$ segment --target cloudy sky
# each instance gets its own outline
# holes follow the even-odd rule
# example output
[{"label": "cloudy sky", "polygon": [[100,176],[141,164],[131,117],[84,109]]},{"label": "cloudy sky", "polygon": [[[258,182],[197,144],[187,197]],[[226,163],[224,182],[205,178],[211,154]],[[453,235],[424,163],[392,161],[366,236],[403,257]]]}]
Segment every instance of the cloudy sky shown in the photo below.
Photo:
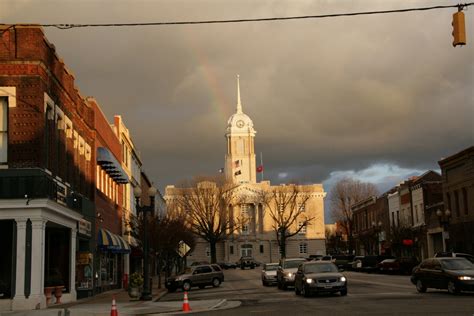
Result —
[{"label": "cloudy sky", "polygon": [[[46,35],[76,77],[76,84],[83,96],[95,96],[109,119],[115,114],[122,115],[141,153],[145,170],[160,188],[197,175],[213,174],[224,165],[226,122],[236,107],[236,74],[240,74],[243,109],[253,120],[256,131],[256,151],[263,154],[266,178],[277,184],[295,180],[306,183],[324,183],[327,192],[338,178],[348,176],[375,183],[382,191],[413,174],[419,174],[428,169],[438,169],[437,161],[474,144],[474,7],[466,12],[468,46],[452,48],[451,23],[453,9],[368,16],[229,24],[63,29],[45,28]],[[105,0],[101,1],[33,0],[0,0],[0,18],[2,23],[120,23],[212,20],[329,14],[454,4],[454,1],[340,0],[225,0]]]}]

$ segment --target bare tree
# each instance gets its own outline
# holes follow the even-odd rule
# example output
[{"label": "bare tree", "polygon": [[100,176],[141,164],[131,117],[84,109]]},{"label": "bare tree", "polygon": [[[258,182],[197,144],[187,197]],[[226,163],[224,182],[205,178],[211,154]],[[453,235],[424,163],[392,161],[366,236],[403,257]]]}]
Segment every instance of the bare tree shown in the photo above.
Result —
[{"label": "bare tree", "polygon": [[164,218],[156,216],[152,218],[150,228],[151,242],[150,244],[157,254],[156,258],[157,260],[156,264],[159,275],[159,288],[161,285],[161,271],[165,271],[167,277],[169,276],[174,266],[181,268],[182,262],[183,261],[177,252],[180,241],[184,241],[192,250],[195,246],[195,237],[187,225],[184,218],[179,216],[175,216],[171,213]]},{"label": "bare tree", "polygon": [[213,179],[214,181],[200,181],[205,178],[196,178],[192,183],[183,185],[186,187],[176,189],[171,200],[169,202],[169,208],[174,212],[182,213],[186,217],[186,222],[192,232],[197,236],[205,240],[209,243],[212,264],[216,262],[216,244],[224,239],[235,230],[239,228],[239,225],[235,225],[235,221],[229,215],[228,209],[233,197],[233,189],[236,185],[217,179]]},{"label": "bare tree", "polygon": [[266,206],[266,210],[272,221],[272,227],[275,232],[280,250],[280,254],[282,258],[286,258],[286,245],[287,239],[297,234],[311,222],[316,217],[307,216],[305,210],[305,205],[308,200],[310,195],[302,191],[300,186],[293,184],[275,187],[269,191],[261,191],[261,201]]},{"label": "bare tree", "polygon": [[333,219],[339,223],[346,234],[348,239],[348,249],[351,254],[354,246],[353,235],[353,216],[351,207],[356,203],[367,198],[379,194],[374,184],[370,183],[366,183],[350,178],[344,178],[339,180],[331,190],[330,195],[330,205]]}]

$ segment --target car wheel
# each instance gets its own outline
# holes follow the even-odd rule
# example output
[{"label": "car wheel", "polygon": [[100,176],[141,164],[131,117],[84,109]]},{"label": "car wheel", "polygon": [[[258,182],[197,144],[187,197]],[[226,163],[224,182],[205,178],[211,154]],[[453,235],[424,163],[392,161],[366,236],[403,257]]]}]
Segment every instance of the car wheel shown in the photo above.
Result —
[{"label": "car wheel", "polygon": [[301,294],[305,297],[309,297],[309,293],[306,289],[306,287],[307,286],[303,285],[301,290]]},{"label": "car wheel", "polygon": [[263,279],[262,282],[263,287],[264,286],[268,286],[267,281],[266,283]]},{"label": "car wheel", "polygon": [[255,269],[255,266],[253,265],[252,264],[251,269]]},{"label": "car wheel", "polygon": [[212,281],[212,286],[215,287],[219,287],[221,282],[218,278],[214,278]]},{"label": "car wheel", "polygon": [[347,294],[347,288],[342,290],[341,289],[340,294],[342,296],[346,296]]},{"label": "car wheel", "polygon": [[416,284],[416,288],[419,293],[425,293],[427,289],[425,285],[423,284],[421,280],[417,280]]},{"label": "car wheel", "polygon": [[191,285],[190,281],[184,281],[182,287],[183,291],[190,291],[191,287]]},{"label": "car wheel", "polygon": [[458,294],[460,292],[459,289],[458,289],[453,281],[449,281],[448,284],[448,292],[451,294]]},{"label": "car wheel", "polygon": [[297,288],[296,283],[294,289],[295,290],[295,294],[297,295],[301,295],[301,291]]}]

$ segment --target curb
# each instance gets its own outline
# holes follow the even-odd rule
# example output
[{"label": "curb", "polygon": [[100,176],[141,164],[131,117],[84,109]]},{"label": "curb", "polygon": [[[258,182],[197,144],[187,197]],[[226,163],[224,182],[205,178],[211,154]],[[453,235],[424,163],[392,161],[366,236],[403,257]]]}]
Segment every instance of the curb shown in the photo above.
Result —
[{"label": "curb", "polygon": [[155,302],[157,302],[158,301],[166,295],[168,294],[168,291],[166,290],[157,295],[157,297],[152,300]]},{"label": "curb", "polygon": [[226,299],[222,299],[222,300],[213,306],[212,306],[209,308],[210,310],[219,308],[219,307],[227,302],[227,300]]}]

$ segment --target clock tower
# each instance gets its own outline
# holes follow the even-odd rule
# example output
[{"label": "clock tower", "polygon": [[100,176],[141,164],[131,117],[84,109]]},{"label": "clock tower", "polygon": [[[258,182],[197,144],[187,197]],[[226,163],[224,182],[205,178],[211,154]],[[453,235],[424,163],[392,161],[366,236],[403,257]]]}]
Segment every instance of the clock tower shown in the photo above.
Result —
[{"label": "clock tower", "polygon": [[256,183],[256,161],[254,147],[254,139],[256,132],[253,127],[253,122],[242,110],[240,95],[239,75],[237,75],[237,105],[236,112],[229,119],[227,123],[227,127],[225,136],[227,140],[227,152],[225,158],[225,175],[227,179],[235,183]]}]

